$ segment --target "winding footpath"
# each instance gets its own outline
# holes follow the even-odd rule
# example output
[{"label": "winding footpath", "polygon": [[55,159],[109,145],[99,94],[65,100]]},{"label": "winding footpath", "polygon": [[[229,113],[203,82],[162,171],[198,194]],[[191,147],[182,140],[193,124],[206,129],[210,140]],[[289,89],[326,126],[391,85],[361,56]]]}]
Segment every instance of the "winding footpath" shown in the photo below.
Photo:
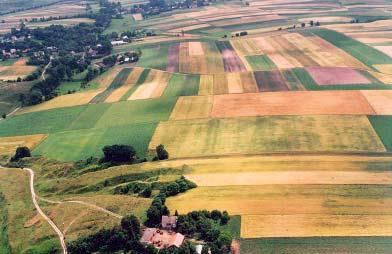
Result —
[{"label": "winding footpath", "polygon": [[63,234],[59,228],[56,225],[42,210],[39,205],[37,201],[37,196],[34,189],[34,172],[32,169],[28,168],[23,168],[23,170],[27,171],[30,175],[30,187],[32,199],[35,207],[39,214],[47,221],[57,234],[60,240],[60,243],[63,250],[63,254],[67,254],[67,247],[65,242],[65,238]]}]

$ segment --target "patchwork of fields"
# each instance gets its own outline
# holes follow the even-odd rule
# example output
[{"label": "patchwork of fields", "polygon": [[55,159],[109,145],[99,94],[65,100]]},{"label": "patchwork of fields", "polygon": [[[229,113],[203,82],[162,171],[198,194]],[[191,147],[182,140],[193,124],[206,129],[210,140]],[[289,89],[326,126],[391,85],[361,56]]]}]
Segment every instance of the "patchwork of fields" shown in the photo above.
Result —
[{"label": "patchwork of fields", "polygon": [[[129,184],[133,174],[146,174],[142,181],[160,184],[184,176],[197,184],[197,188],[167,199],[166,204],[172,212],[186,213],[195,210],[226,210],[233,216],[227,228],[240,243],[241,253],[389,253],[392,245],[392,39],[389,2],[383,1],[250,0],[246,3],[232,2],[216,3],[200,8],[163,13],[148,18],[140,14],[127,15],[122,19],[114,19],[104,34],[127,31],[129,26],[136,29],[153,30],[157,34],[113,48],[113,54],[135,50],[142,52],[138,63],[117,65],[107,70],[74,93],[61,95],[41,104],[22,108],[13,115],[0,120],[0,155],[11,156],[18,146],[28,146],[34,155],[69,163],[93,157],[102,157],[102,147],[117,144],[133,145],[139,158],[147,158],[150,162],[73,173],[72,177],[51,178],[50,166],[39,172],[37,188],[43,193],[68,199],[75,194],[81,200],[105,207],[120,214],[126,214],[131,210],[141,219],[152,200],[134,195],[113,195],[115,188]],[[45,209],[53,215],[55,223],[71,238],[117,223],[117,219],[83,209],[79,204],[65,203],[45,204]],[[16,204],[12,203],[10,221],[20,226],[26,223],[26,243],[20,243],[14,231],[9,234],[12,244],[26,250],[26,245],[39,237],[54,239],[47,227],[30,211],[28,221],[23,222],[18,216]],[[24,60],[0,62],[0,79],[13,80],[35,71]],[[42,8],[20,13],[22,17],[30,18],[47,15],[79,14],[84,12],[83,5],[63,3],[64,9]],[[164,144],[171,159],[151,162],[156,145]],[[19,186],[4,185],[0,190],[6,196],[23,195],[27,191]],[[18,20],[7,15],[0,29]],[[121,0],[123,6],[130,7],[145,0],[133,2]],[[10,178],[12,184],[17,176],[28,181],[21,171]],[[56,246],[57,242],[42,240],[48,246]],[[33,237],[27,235],[34,228],[39,232]],[[32,210],[29,204],[21,210]]]}]

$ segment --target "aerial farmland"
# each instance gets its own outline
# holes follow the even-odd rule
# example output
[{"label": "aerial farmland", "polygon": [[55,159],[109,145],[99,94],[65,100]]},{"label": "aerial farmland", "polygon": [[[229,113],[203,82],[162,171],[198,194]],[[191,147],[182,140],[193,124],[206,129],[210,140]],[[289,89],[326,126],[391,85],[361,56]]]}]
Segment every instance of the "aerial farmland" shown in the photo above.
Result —
[{"label": "aerial farmland", "polygon": [[[331,0],[161,1],[128,0],[114,1],[44,1],[21,8],[7,0],[0,0],[0,183],[0,253],[159,253],[232,253],[236,254],[289,253],[392,253],[392,3],[386,0]],[[164,226],[169,219],[174,218],[174,226]]]}]

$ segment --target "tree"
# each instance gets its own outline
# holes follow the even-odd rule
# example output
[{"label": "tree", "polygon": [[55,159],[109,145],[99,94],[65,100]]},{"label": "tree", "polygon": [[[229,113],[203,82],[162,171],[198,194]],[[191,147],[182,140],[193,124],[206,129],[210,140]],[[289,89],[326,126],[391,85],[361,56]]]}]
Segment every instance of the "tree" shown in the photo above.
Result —
[{"label": "tree", "polygon": [[314,21],[312,20],[309,22],[310,26],[314,26]]},{"label": "tree", "polygon": [[301,23],[301,27],[303,28],[307,25],[305,23]]},{"label": "tree", "polygon": [[27,147],[18,147],[16,150],[15,154],[11,159],[11,161],[17,161],[22,158],[29,157],[31,157],[31,153],[29,148]]},{"label": "tree", "polygon": [[156,147],[156,151],[158,159],[161,160],[165,160],[169,158],[169,155],[167,151],[161,143],[160,145]]},{"label": "tree", "polygon": [[151,197],[152,189],[150,185],[148,185],[145,189],[144,188],[140,194],[140,196],[147,198]]},{"label": "tree", "polygon": [[129,215],[124,217],[123,217],[121,221],[121,226],[124,231],[128,234],[128,238],[132,240],[138,240],[140,237],[140,223],[137,217],[133,215]]},{"label": "tree", "polygon": [[2,116],[3,119],[6,119],[7,116],[6,113],[3,113]]},{"label": "tree", "polygon": [[230,217],[227,211],[223,211],[222,213],[221,222],[222,225],[226,225],[230,219]]},{"label": "tree", "polygon": [[136,153],[135,149],[131,146],[125,145],[113,145],[111,146],[105,146],[103,149],[104,156],[103,159],[104,162],[119,163],[125,163],[132,162],[134,161],[136,157]]}]

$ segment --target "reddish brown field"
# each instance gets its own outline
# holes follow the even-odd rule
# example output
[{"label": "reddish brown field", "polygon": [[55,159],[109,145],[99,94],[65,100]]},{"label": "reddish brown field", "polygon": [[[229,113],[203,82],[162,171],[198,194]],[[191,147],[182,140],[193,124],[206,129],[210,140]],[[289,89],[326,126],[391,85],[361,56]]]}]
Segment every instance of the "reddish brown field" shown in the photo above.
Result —
[{"label": "reddish brown field", "polygon": [[257,84],[258,88],[259,86],[259,91],[263,92],[280,91],[287,91],[289,90],[284,79],[279,71],[258,71],[254,73],[254,74]]},{"label": "reddish brown field", "polygon": [[219,118],[226,117],[252,116],[275,115],[369,115],[376,114],[360,91],[299,91],[295,92],[285,92],[263,93],[242,94],[220,95],[214,96],[213,107],[211,113],[211,117]]},{"label": "reddish brown field", "polygon": [[318,85],[334,85],[339,84],[343,85],[352,84],[367,84],[372,83],[368,79],[355,70],[349,68],[327,67],[310,67],[306,68],[308,72],[314,80]]},{"label": "reddish brown field", "polygon": [[168,54],[168,60],[167,69],[165,69],[169,72],[179,72],[179,45],[178,43],[171,46],[170,46]]}]

